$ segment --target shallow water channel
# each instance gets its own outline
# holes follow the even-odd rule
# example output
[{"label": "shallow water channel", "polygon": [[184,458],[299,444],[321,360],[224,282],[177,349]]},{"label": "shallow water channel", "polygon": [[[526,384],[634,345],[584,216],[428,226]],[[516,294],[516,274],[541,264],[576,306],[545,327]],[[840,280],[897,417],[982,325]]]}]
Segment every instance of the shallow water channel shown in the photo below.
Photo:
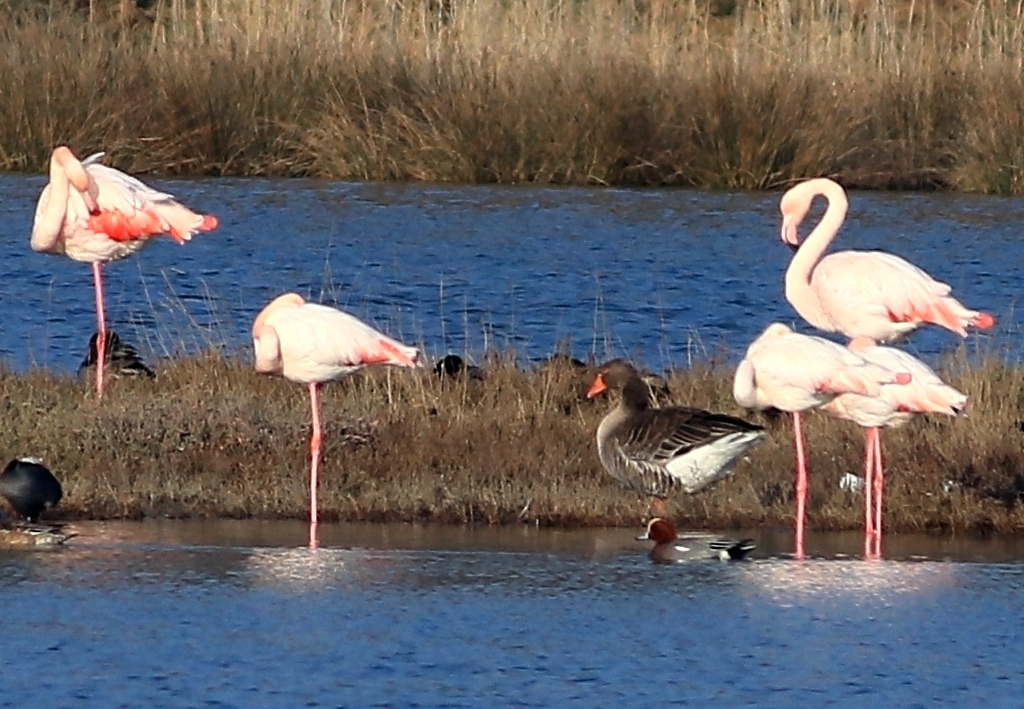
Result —
[{"label": "shallow water channel", "polygon": [[811,534],[809,561],[793,562],[783,551],[792,545],[787,532],[754,533],[759,546],[752,561],[653,566],[632,530],[469,529],[394,525],[321,525],[321,549],[304,549],[306,526],[300,522],[215,522],[77,523],[78,536],[53,552],[0,552],[0,592],[6,633],[0,648],[1,706],[293,707],[694,706],[825,707],[1018,707],[1024,692],[1024,667],[1020,659],[1024,605],[1024,543],[901,536],[888,539],[885,561],[860,561],[857,535]]},{"label": "shallow water channel", "polygon": [[[152,181],[153,185],[220,219],[220,228],[180,246],[165,238],[105,270],[107,314],[115,330],[151,358],[191,352],[213,345],[231,352],[249,349],[252,318],[272,297],[289,290],[342,307],[437,357],[448,352],[479,354],[489,348],[512,349],[525,360],[545,357],[563,345],[580,357],[629,356],[658,371],[721,353],[736,360],[752,339],[772,320],[799,321],[783,296],[783,274],[791,254],[779,239],[779,194],[531,187],[448,186],[225,179]],[[901,255],[949,283],[965,304],[994,313],[1000,322],[996,334],[968,340],[968,347],[1018,357],[1021,350],[1017,295],[1024,285],[1023,200],[942,194],[852,193],[848,220],[834,247],[885,250]],[[44,176],[0,175],[0,301],[0,358],[19,371],[35,365],[74,373],[95,326],[91,273],[86,265],[32,252],[27,242]],[[958,345],[959,337],[935,329],[915,334],[909,349],[927,359]]]}]

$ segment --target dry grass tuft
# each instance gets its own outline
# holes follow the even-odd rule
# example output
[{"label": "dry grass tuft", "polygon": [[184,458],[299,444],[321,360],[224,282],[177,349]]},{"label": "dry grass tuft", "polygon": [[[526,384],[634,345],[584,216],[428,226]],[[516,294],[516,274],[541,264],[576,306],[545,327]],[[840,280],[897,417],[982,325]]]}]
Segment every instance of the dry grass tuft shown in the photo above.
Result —
[{"label": "dry grass tuft", "polygon": [[66,142],[81,153],[105,149],[116,166],[135,172],[253,175],[310,175],[349,179],[645,185],[666,184],[718,188],[768,188],[815,174],[828,174],[856,187],[939,187],[1022,194],[1024,80],[1020,63],[1024,25],[1019,6],[988,0],[962,4],[935,0],[892,3],[822,0],[792,2],[562,1],[314,0],[158,0],[143,11],[121,0],[92,0],[75,10],[23,0],[8,0],[0,12],[0,169],[41,170],[53,145]]},{"label": "dry grass tuft", "polygon": [[[646,514],[647,501],[621,489],[600,467],[593,435],[610,402],[587,400],[584,395],[595,371],[561,361],[523,372],[510,357],[489,358],[485,380],[438,378],[431,372],[374,370],[324,387],[325,443],[320,505],[325,520],[412,520],[462,524],[635,525]],[[64,482],[66,495],[59,514],[69,518],[215,517],[304,518],[308,513],[308,399],[302,387],[253,373],[245,363],[214,356],[163,363],[155,380],[114,379],[101,403],[94,400],[90,384],[35,371],[22,376],[0,371],[0,397],[6,426],[0,432],[0,449],[8,455],[40,455]],[[1024,454],[1021,447],[1024,371],[993,361],[979,367],[951,366],[945,375],[972,398],[968,417],[958,420],[922,419],[883,435],[888,470],[886,523],[889,530],[1024,531]],[[789,525],[792,517],[793,457],[789,417],[758,415],[771,435],[729,479],[706,492],[669,501],[672,516],[686,526],[717,528]],[[862,525],[862,496],[838,489],[843,473],[861,473],[863,437],[853,425],[810,415],[808,429],[811,472],[810,525],[826,529],[856,529]],[[709,363],[669,375],[673,401],[744,416],[731,398],[731,371]]]}]

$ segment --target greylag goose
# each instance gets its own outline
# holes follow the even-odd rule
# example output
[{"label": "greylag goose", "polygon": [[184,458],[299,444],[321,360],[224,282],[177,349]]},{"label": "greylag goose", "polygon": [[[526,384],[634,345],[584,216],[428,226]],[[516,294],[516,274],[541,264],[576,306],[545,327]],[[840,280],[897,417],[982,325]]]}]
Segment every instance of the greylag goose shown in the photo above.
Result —
[{"label": "greylag goose", "polygon": [[687,407],[654,408],[651,403],[651,390],[633,366],[622,360],[611,360],[600,369],[587,395],[590,399],[607,390],[621,391],[621,402],[602,421],[597,430],[598,453],[603,466],[621,484],[643,494],[662,499],[677,491],[692,493],[699,491],[727,476],[738,459],[765,437],[764,428],[738,418]]}]

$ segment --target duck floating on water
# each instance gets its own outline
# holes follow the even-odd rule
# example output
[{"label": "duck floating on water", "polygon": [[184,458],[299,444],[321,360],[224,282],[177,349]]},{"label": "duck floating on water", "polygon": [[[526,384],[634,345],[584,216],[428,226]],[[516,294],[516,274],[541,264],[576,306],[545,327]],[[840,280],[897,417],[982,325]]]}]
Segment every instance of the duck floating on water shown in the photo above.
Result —
[{"label": "duck floating on water", "polygon": [[0,549],[43,548],[61,545],[76,534],[67,531],[63,525],[51,524],[35,524],[3,519],[0,523]]},{"label": "duck floating on water", "polygon": [[645,533],[637,538],[638,541],[649,540],[656,542],[649,555],[654,563],[677,563],[686,561],[715,559],[725,561],[740,560],[746,557],[749,552],[756,548],[756,544],[750,539],[739,540],[702,533],[688,533],[680,537],[671,523],[661,518],[654,518],[649,522]]}]

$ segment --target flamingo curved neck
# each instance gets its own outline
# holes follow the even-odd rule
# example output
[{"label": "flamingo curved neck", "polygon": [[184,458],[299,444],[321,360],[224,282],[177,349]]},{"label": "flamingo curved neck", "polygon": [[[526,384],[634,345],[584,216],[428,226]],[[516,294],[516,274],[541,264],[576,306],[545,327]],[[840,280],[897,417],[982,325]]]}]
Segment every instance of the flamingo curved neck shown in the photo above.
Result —
[{"label": "flamingo curved neck", "polygon": [[254,332],[255,370],[260,373],[281,373],[283,369],[280,340],[275,328],[264,325]]},{"label": "flamingo curved neck", "polygon": [[835,329],[828,318],[812,285],[813,271],[843,224],[848,206],[848,200],[842,187],[828,178],[805,182],[808,202],[817,196],[824,196],[828,203],[825,214],[801,245],[792,259],[785,276],[785,294],[787,299],[800,315],[811,324],[821,329],[831,331]]},{"label": "flamingo curved neck", "polygon": [[50,165],[48,191],[41,196],[30,240],[31,247],[34,251],[41,252],[49,251],[55,247],[61,233],[66,216],[70,187],[70,183],[68,177],[63,169],[55,159],[51,158]]}]

